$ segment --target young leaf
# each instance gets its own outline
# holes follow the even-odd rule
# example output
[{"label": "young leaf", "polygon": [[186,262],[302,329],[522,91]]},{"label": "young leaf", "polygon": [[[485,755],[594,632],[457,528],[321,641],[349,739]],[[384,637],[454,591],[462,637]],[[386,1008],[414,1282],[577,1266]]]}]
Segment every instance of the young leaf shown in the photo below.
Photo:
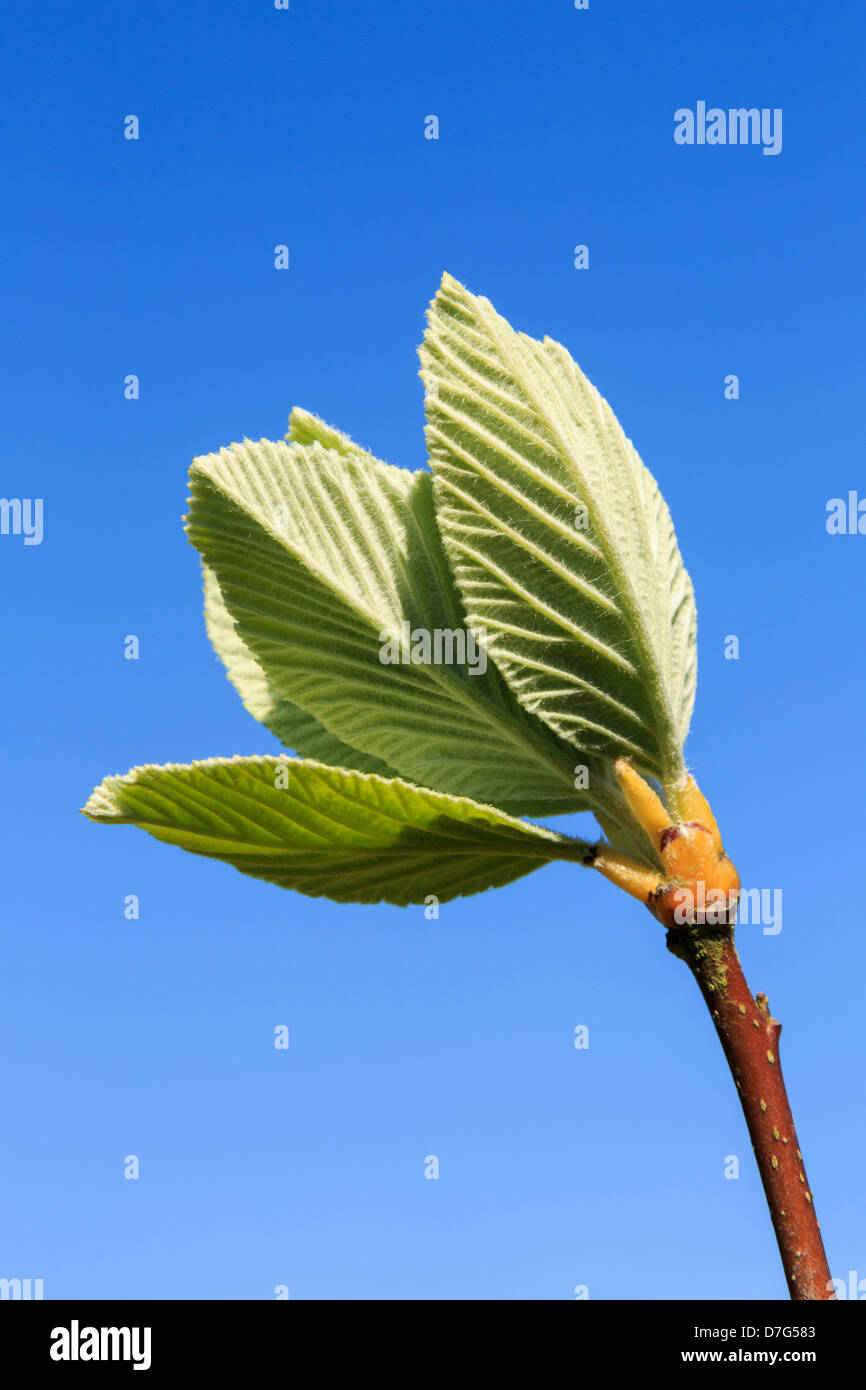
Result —
[{"label": "young leaf", "polygon": [[224,603],[215,575],[207,566],[203,566],[206,629],[213,646],[226,668],[226,673],[250,714],[274,733],[285,745],[304,757],[357,770],[390,776],[395,774],[384,762],[370,755],[361,753],[342,742],[311,715],[282,696],[271,683],[251,652],[237,634],[235,624]]},{"label": "young leaf", "polygon": [[[211,642],[226,667],[227,674],[249,712],[273,732],[287,746],[305,758],[356,770],[394,776],[396,772],[380,759],[352,748],[326,729],[315,717],[285,698],[270,681],[237,632],[235,624],[226,606],[213,571],[203,564],[206,628]],[[319,442],[325,447],[343,453],[370,457],[369,452],[313,414],[295,406],[290,415],[289,441],[301,443]]]},{"label": "young leaf", "polygon": [[319,417],[298,407],[294,407],[290,413],[289,428],[286,438],[289,442],[302,445],[317,442],[325,448],[344,454],[372,458],[370,452],[359,445],[343,432],[329,425]]},{"label": "young leaf", "polygon": [[[375,758],[411,780],[527,814],[553,814],[582,808],[587,803],[573,790],[573,754],[515,700],[482,649],[460,655],[459,644],[466,639],[464,617],[435,522],[430,473],[412,473],[383,463],[353,445],[340,452],[324,449],[315,438],[306,446],[251,440],[193,461],[188,535],[214,573],[239,637],[280,695],[307,712],[345,744]],[[398,645],[406,634],[424,633],[429,644],[441,632],[443,661],[424,659],[423,643]]]},{"label": "young leaf", "polygon": [[643,770],[665,782],[678,778],[696,685],[695,612],[691,583],[681,561],[667,505],[609,407],[560,344],[516,333],[485,299],[475,297],[447,274],[430,309],[421,357],[426,396],[428,446],[435,478],[437,517],[471,626],[486,628],[490,654],[523,704],[578,748],[612,758],[625,753]]},{"label": "young leaf", "polygon": [[325,766],[311,761],[259,757],[210,760],[181,765],[139,767],[124,776],[108,777],[92,794],[83,812],[97,822],[136,825],[160,840],[229,863],[242,872],[312,896],[326,896],[338,902],[420,904],[431,895],[442,901],[509,883],[554,858],[583,861],[592,856],[593,848],[466,799],[418,788],[402,781]]}]

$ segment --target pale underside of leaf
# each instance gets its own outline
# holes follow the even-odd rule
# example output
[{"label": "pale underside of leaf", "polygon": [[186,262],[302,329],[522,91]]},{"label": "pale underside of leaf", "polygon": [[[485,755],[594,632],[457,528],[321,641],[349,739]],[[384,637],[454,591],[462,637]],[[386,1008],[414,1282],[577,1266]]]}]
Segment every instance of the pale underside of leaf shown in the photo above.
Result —
[{"label": "pale underside of leaf", "polygon": [[555,814],[584,808],[588,801],[573,789],[573,753],[514,698],[491,662],[483,675],[470,673],[470,661],[382,664],[383,634],[399,635],[405,622],[411,631],[464,630],[466,621],[435,522],[430,473],[412,473],[376,460],[343,436],[339,450],[321,447],[322,423],[306,416],[306,445],[251,440],[196,460],[191,471],[190,539],[214,574],[238,635],[273,688],[342,742],[413,781],[525,814]]},{"label": "pale underside of leaf", "polygon": [[[285,698],[268,679],[250,650],[242,641],[220,591],[216,575],[203,564],[206,628],[212,644],[226,666],[227,674],[250,713],[272,731],[287,746],[302,756],[327,764],[389,776],[397,775],[382,759],[349,747],[311,714]],[[291,411],[287,440],[299,443],[316,443],[345,454],[370,455],[347,435],[311,413],[297,407]]]},{"label": "pale underside of leaf", "polygon": [[366,772],[376,772],[385,776],[396,775],[381,759],[357,751],[341,741],[310,714],[281,695],[269,680],[251,652],[238,635],[235,624],[225,605],[214,573],[204,564],[203,568],[204,608],[207,633],[215,650],[225,665],[227,675],[251,715],[274,733],[284,745],[306,758],[312,758],[320,762]]},{"label": "pale underside of leaf", "polygon": [[435,897],[439,902],[501,886],[556,858],[585,863],[592,853],[590,846],[524,822],[469,800],[418,788],[403,781],[331,767],[311,761],[262,757],[207,760],[186,765],[142,766],[123,776],[109,777],[93,792],[83,812],[96,822],[137,825],[156,838],[195,853],[227,862],[242,872],[312,896],[326,896],[338,902],[411,904]]},{"label": "pale underside of leaf", "polygon": [[667,505],[609,407],[560,344],[515,333],[486,300],[472,295],[447,274],[430,310],[421,356],[438,521],[471,625],[487,629],[489,652],[522,703],[576,748],[608,758],[627,754],[644,772],[667,783],[679,776],[696,683],[695,610],[691,584],[681,560]]}]

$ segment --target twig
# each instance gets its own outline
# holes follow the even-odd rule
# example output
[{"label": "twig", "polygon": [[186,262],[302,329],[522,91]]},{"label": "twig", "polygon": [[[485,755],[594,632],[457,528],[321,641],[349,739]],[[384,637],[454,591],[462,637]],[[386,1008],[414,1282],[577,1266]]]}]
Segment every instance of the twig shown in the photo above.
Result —
[{"label": "twig", "polygon": [[752,996],[743,973],[731,928],[714,929],[703,927],[670,929],[667,938],[668,948],[688,965],[696,979],[712,1017],[738,1091],[776,1235],[791,1299],[831,1301],[836,1297],[784,1083],[779,1054],[780,1023],[771,1016],[766,995]]}]

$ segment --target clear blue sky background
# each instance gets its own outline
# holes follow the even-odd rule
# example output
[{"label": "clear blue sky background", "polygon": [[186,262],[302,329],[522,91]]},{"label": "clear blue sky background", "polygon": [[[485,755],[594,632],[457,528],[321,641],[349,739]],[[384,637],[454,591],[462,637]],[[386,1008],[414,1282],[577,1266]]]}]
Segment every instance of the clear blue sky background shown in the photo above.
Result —
[{"label": "clear blue sky background", "polygon": [[[740,932],[746,974],[784,1023],[783,1061],[834,1274],[866,1276],[863,972],[863,536],[827,536],[826,501],[866,485],[863,463],[862,6],[730,0],[725,6],[511,0],[351,3],[94,3],[6,3],[3,76],[6,179],[3,496],[45,498],[43,545],[0,536],[3,597],[2,1146],[0,1276],[44,1278],[46,1297],[266,1298],[285,1283],[293,1298],[568,1299],[584,1283],[593,1298],[785,1297],[784,1283],[737,1099],[696,988],[647,913],[586,870],[551,866],[502,891],[445,905],[436,923],[415,909],[340,906],[292,895],[128,831],[97,828],[77,813],[95,782],[135,764],[278,750],[244,710],[205,640],[196,557],[181,531],[189,459],[246,435],[280,437],[291,405],[303,403],[395,463],[423,464],[422,397],[415,354],[426,306],[445,267],[525,331],[562,340],[612,404],[670,502],[700,608],[699,692],[688,751],[747,885],[783,889],[782,933]],[[672,113],[696,103],[784,108],[783,151],[675,146]],[[572,268],[574,244],[589,244],[590,270]],[[127,633],[140,636],[140,661],[122,659]],[[273,246],[286,242],[291,270],[273,269]],[[140,401],[123,399],[126,374],[140,375]],[[741,399],[724,400],[726,374],[740,376]],[[289,1052],[272,1047],[277,1024],[291,1028]],[[424,1180],[425,1155],[439,1155],[440,1180]],[[122,138],[128,113],[141,121],[138,143]],[[423,139],[427,114],[440,117],[439,142]],[[140,896],[140,920],[123,919],[128,893]],[[139,1155],[140,1180],[124,1179],[125,1155]],[[739,661],[724,660],[726,635],[740,637]],[[572,1046],[577,1024],[590,1027],[589,1050]],[[741,1158],[740,1180],[723,1178],[729,1154]]]}]

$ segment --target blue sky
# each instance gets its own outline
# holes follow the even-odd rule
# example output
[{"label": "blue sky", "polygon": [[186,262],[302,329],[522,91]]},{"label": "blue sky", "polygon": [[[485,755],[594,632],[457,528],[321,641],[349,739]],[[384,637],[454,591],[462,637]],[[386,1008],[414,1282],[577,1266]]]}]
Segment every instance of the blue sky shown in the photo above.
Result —
[{"label": "blue sky", "polygon": [[[286,1284],[293,1298],[568,1299],[584,1284],[593,1298],[785,1298],[784,1280],[735,1094],[697,990],[650,915],[591,873],[561,864],[425,920],[422,908],[344,907],[285,893],[126,830],[99,829],[76,813],[96,781],[136,764],[278,750],[244,710],[205,640],[196,557],[181,532],[189,459],[244,436],[282,436],[292,404],[315,411],[394,463],[424,464],[422,393],[415,350],[443,268],[489,299],[520,330],[561,340],[612,404],[668,498],[699,602],[699,692],[687,751],[746,884],[783,890],[782,932],[740,931],[745,973],[783,1022],[782,1060],[834,1275],[866,1277],[862,1005],[863,537],[826,534],[827,500],[865,487],[862,435],[863,340],[862,7],[855,5],[601,3],[354,4],[96,3],[82,8],[8,0],[4,49],[5,159],[13,206],[1,243],[6,292],[4,497],[44,498],[43,544],[0,535],[5,634],[2,922],[2,1277],[43,1277],[46,1297],[266,1298]],[[697,104],[783,109],[783,151],[674,144],[674,111]],[[129,633],[140,637],[140,661],[122,659]],[[573,269],[574,245],[589,246],[589,270]],[[125,895],[140,897],[140,920],[124,920]],[[127,114],[140,117],[140,140],[122,138]],[[140,400],[123,399],[127,374],[140,376]],[[278,243],[290,246],[290,270],[273,269]],[[279,1024],[291,1029],[287,1053],[272,1047]],[[439,1156],[439,1180],[424,1180],[426,1155]],[[439,116],[439,140],[423,138],[427,115]],[[139,1156],[140,1179],[123,1178],[128,1154]],[[740,399],[724,399],[729,373],[739,376]]]}]

